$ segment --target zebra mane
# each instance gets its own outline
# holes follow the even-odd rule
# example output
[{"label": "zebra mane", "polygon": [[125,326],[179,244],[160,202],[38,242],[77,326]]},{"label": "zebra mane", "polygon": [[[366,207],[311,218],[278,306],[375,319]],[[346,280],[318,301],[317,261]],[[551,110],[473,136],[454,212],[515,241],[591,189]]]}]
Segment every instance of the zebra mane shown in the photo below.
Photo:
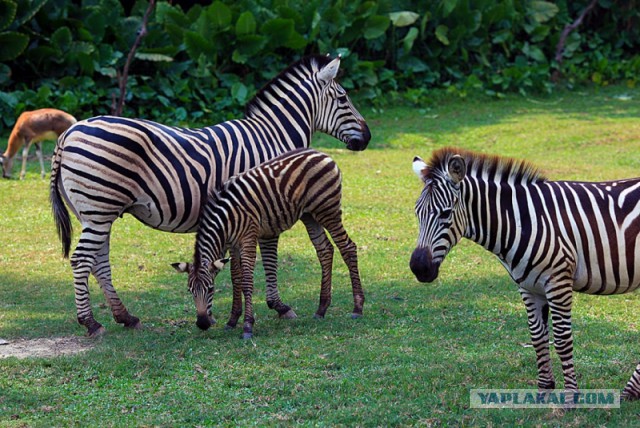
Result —
[{"label": "zebra mane", "polygon": [[269,98],[269,94],[273,98],[282,98],[277,93],[276,89],[280,86],[280,90],[286,92],[288,91],[279,84],[283,81],[287,81],[290,85],[295,87],[297,83],[310,77],[315,73],[331,62],[333,58],[328,56],[316,55],[311,55],[302,58],[288,67],[261,88],[254,97],[253,99],[248,102],[245,108],[245,117],[249,118],[253,116],[260,104],[270,105],[272,102]]},{"label": "zebra mane", "polygon": [[446,147],[433,152],[431,159],[427,163],[429,166],[426,180],[432,180],[436,174],[446,174],[449,160],[455,155],[459,155],[463,157],[466,163],[467,175],[473,177],[481,177],[485,172],[489,175],[502,176],[502,181],[506,181],[509,179],[516,181],[530,183],[541,181],[546,181],[547,179],[535,166],[525,160],[521,160],[495,155],[489,155],[462,149],[451,147]]}]

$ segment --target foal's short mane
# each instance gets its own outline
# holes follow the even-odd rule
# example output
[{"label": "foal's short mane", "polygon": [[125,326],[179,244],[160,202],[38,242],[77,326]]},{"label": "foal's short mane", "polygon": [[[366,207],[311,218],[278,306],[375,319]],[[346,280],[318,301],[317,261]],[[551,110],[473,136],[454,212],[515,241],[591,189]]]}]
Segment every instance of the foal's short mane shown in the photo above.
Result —
[{"label": "foal's short mane", "polygon": [[436,171],[446,172],[449,159],[455,155],[459,155],[464,158],[467,166],[467,174],[474,177],[481,176],[484,171],[491,175],[502,175],[505,182],[508,178],[513,178],[514,181],[530,183],[541,181],[546,181],[547,179],[537,168],[527,161],[493,155],[488,155],[480,153],[452,147],[446,147],[433,152],[431,159],[428,163],[429,167],[429,174],[428,178]]},{"label": "foal's short mane", "polygon": [[248,102],[245,108],[245,117],[251,117],[255,107],[257,107],[262,103],[269,105],[271,102],[268,98],[267,94],[275,83],[292,75],[294,81],[299,80],[301,75],[309,76],[318,71],[331,62],[334,59],[328,56],[316,55],[311,55],[302,58],[285,69],[263,86],[257,93],[252,100]]}]

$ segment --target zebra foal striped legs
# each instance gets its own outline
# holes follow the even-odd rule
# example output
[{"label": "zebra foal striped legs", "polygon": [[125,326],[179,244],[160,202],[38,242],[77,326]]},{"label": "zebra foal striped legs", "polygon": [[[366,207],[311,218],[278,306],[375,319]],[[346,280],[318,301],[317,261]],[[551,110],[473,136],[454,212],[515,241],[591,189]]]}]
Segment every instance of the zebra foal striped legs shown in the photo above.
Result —
[{"label": "zebra foal striped legs", "polygon": [[[322,279],[319,305],[315,317],[324,317],[331,300],[331,274],[333,251],[325,231],[329,232],[350,272],[354,304],[352,318],[362,317],[364,300],[357,264],[357,247],[349,237],[342,224],[341,197],[341,177],[337,165],[327,156],[308,148],[288,153],[230,179],[219,192],[211,196],[203,211],[197,236],[193,264],[180,263],[173,265],[176,270],[189,273],[189,288],[193,295],[198,315],[196,324],[204,330],[210,326],[206,313],[211,307],[208,303],[213,292],[213,280],[223,265],[222,258],[228,249],[231,253],[232,266],[233,296],[231,315],[227,326],[232,328],[236,325],[242,310],[241,298],[244,297],[244,315],[243,338],[252,338],[254,320],[252,303],[253,277],[258,242],[269,245],[277,244],[277,238],[283,231],[288,230],[299,218],[303,221],[316,250],[322,269]],[[282,311],[291,309],[282,303],[276,289],[267,291],[272,306],[283,304]]]},{"label": "zebra foal striped legs", "polygon": [[[464,237],[473,241],[495,254],[517,284],[526,308],[531,339],[536,353],[539,389],[545,390],[557,387],[551,368],[549,345],[549,314],[551,319],[555,349],[561,362],[565,390],[578,390],[574,364],[571,308],[574,292],[603,295],[628,293],[640,288],[640,178],[603,182],[549,181],[526,162],[484,155],[456,149],[447,148],[435,152],[429,165],[418,158],[414,159],[414,170],[424,183],[423,191],[415,205],[420,226],[417,246],[411,257],[410,267],[420,282],[430,282],[437,279],[440,265],[452,247]],[[621,394],[626,399],[640,399],[640,364]]]}]

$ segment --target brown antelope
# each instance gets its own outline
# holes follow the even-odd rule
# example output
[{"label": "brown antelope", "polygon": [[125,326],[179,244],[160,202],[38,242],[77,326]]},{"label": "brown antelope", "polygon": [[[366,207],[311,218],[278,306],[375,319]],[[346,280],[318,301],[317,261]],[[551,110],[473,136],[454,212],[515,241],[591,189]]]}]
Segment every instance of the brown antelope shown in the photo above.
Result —
[{"label": "brown antelope", "polygon": [[60,110],[49,108],[23,112],[19,117],[10,135],[7,148],[2,156],[0,156],[0,164],[2,165],[3,177],[10,178],[12,173],[13,159],[17,153],[21,146],[23,146],[22,159],[22,166],[20,175],[20,179],[24,179],[26,171],[26,165],[28,153],[31,144],[35,142],[36,148],[36,152],[40,163],[41,171],[41,177],[45,179],[45,174],[44,161],[40,142],[44,140],[57,140],[58,136],[68,129],[72,124],[76,123],[76,119],[68,113]]}]

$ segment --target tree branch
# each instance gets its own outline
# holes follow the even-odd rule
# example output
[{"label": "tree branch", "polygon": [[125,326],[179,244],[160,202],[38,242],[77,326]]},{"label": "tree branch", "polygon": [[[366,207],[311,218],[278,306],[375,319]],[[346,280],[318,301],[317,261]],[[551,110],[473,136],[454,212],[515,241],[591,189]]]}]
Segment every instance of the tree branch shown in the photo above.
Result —
[{"label": "tree branch", "polygon": [[592,0],[590,4],[584,9],[575,21],[571,24],[567,24],[564,28],[560,36],[556,49],[555,60],[557,64],[557,69],[553,72],[552,77],[552,82],[557,82],[560,77],[560,67],[563,60],[563,56],[565,48],[566,40],[571,31],[575,30],[582,22],[586,16],[596,5],[598,0]]},{"label": "tree branch", "polygon": [[134,57],[136,51],[141,42],[142,38],[146,36],[147,32],[147,23],[151,12],[155,6],[155,0],[149,0],[149,5],[143,17],[141,28],[139,30],[133,45],[127,57],[122,73],[118,73],[119,93],[119,98],[116,104],[115,93],[112,99],[112,114],[116,116],[121,116],[126,93],[126,86],[128,78],[129,70],[130,65]]}]

